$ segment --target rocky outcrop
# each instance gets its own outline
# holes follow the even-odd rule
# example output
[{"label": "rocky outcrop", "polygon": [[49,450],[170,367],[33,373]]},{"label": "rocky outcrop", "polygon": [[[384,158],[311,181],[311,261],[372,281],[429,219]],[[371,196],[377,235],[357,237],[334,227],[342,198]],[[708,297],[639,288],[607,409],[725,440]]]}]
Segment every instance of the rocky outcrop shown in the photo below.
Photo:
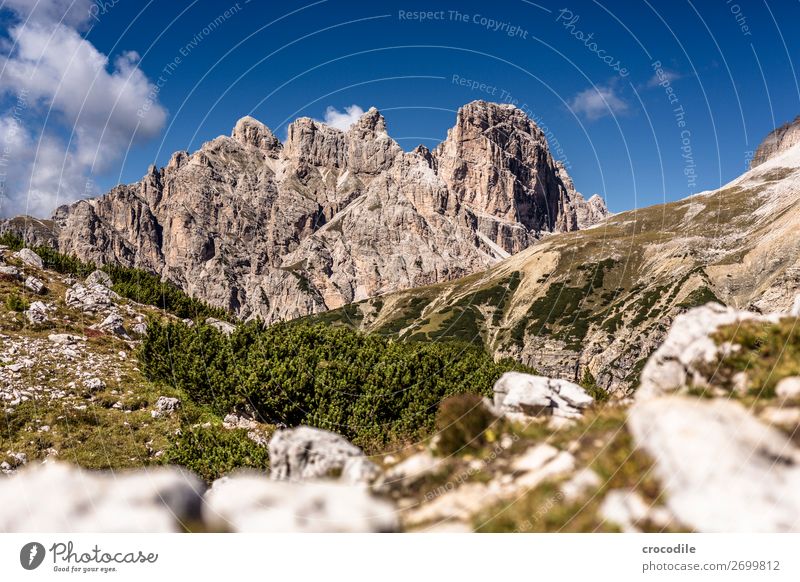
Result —
[{"label": "rocky outcrop", "polygon": [[681,315],[676,318],[662,345],[650,357],[642,372],[640,385],[636,394],[639,399],[649,398],[679,391],[689,386],[704,388],[711,386],[714,369],[712,365],[727,347],[719,345],[711,336],[721,326],[736,324],[746,321],[755,320],[766,322],[777,322],[780,316],[776,314],[763,316],[754,313],[726,307],[716,303],[710,303]]},{"label": "rocky outcrop", "polygon": [[302,481],[334,477],[341,477],[352,483],[362,482],[367,483],[372,481],[378,476],[379,470],[364,455],[361,449],[353,445],[340,435],[320,429],[304,426],[276,431],[269,443],[271,478],[278,480]]},{"label": "rocky outcrop", "polygon": [[492,408],[499,414],[512,418],[521,419],[543,415],[550,415],[566,418],[579,418],[582,410],[591,405],[594,400],[582,387],[565,380],[555,379],[516,372],[505,372],[494,385],[494,400]]},{"label": "rocky outcrop", "polygon": [[795,120],[779,127],[769,133],[756,150],[750,164],[750,168],[755,168],[768,160],[789,149],[796,144],[800,142],[800,115],[794,119]]},{"label": "rocky outcrop", "polygon": [[258,473],[240,473],[218,479],[207,491],[205,484],[191,472],[179,467],[160,467],[111,473],[84,470],[74,466],[50,461],[25,467],[27,460],[23,453],[6,455],[15,465],[4,461],[0,470],[14,475],[0,477],[0,532],[75,532],[178,533],[189,527],[210,531],[257,532],[394,532],[400,527],[394,505],[373,496],[364,488],[328,482],[298,483],[275,482]]},{"label": "rocky outcrop", "polygon": [[517,108],[478,101],[464,106],[446,140],[433,152],[421,147],[405,153],[387,133],[384,118],[372,108],[347,131],[340,131],[306,117],[289,125],[285,144],[280,142],[265,125],[249,117],[241,119],[230,134],[205,143],[196,153],[176,152],[165,168],[151,167],[139,183],[117,186],[105,196],[57,208],[51,221],[29,229],[34,220],[15,219],[16,231],[42,241],[46,225],[58,250],[98,264],[118,263],[158,273],[193,296],[247,318],[259,317],[268,322],[316,313],[391,291],[450,280],[483,269],[531,244],[544,233],[565,231],[587,226],[605,215],[604,205],[595,198],[585,201],[574,189],[565,170],[554,162],[542,131]]}]

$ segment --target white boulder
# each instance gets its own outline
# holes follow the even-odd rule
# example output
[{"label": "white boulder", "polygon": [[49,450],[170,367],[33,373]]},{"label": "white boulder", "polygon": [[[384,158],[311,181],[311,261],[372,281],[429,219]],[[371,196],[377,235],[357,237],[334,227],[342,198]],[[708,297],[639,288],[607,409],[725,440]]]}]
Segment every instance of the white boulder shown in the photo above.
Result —
[{"label": "white boulder", "polygon": [[569,418],[580,418],[581,410],[593,404],[593,398],[581,387],[569,381],[538,376],[517,372],[506,372],[495,382],[493,407],[496,413],[522,421],[526,417],[542,415],[551,415]]},{"label": "white boulder", "polygon": [[24,283],[25,288],[37,294],[42,294],[45,290],[45,286],[43,282],[39,279],[33,276],[28,276]]},{"label": "white boulder", "polygon": [[225,335],[229,335],[233,333],[236,328],[233,324],[214,318],[207,318],[204,323],[216,329]]},{"label": "white boulder", "polygon": [[329,482],[295,483],[274,481],[258,474],[241,473],[216,480],[206,494],[203,513],[206,526],[212,530],[242,532],[317,532],[321,533],[342,532],[396,532],[399,526],[396,511],[392,504],[374,497],[364,488]]},{"label": "white boulder", "polygon": [[41,258],[38,254],[31,250],[27,248],[22,248],[14,255],[19,259],[26,265],[41,269],[43,268],[43,262]]},{"label": "white boulder", "polygon": [[[272,478],[278,480],[302,481],[344,475],[344,469],[351,459],[362,458],[369,463],[361,449],[355,446],[341,436],[325,430],[304,426],[295,428],[279,430],[274,433],[268,445]],[[366,469],[362,463],[359,470],[364,475],[376,473]],[[351,468],[351,472],[344,477],[352,479],[355,471]]]},{"label": "white boulder", "polygon": [[120,532],[165,533],[182,531],[182,524],[201,519],[202,496],[205,487],[197,477],[179,468],[161,468],[115,473],[92,472],[57,462],[49,462],[41,465],[31,465],[8,478],[0,479],[0,532]]},{"label": "white boulder", "polygon": [[104,271],[98,269],[94,271],[86,277],[85,282],[86,286],[90,287],[97,284],[110,288],[113,283],[110,276]]}]

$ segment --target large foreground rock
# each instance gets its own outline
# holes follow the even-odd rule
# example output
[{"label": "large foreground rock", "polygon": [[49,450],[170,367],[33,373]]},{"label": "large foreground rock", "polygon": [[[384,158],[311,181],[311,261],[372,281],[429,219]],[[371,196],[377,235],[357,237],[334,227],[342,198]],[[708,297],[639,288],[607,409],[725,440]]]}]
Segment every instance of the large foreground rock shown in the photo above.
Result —
[{"label": "large foreground rock", "polygon": [[182,523],[197,521],[201,518],[202,495],[206,487],[196,476],[179,468],[157,468],[132,472],[108,473],[86,471],[66,464],[49,463],[42,465],[30,465],[13,476],[0,479],[0,532],[144,532],[149,533],[182,531]]},{"label": "large foreground rock", "polygon": [[214,530],[244,532],[396,532],[399,526],[394,507],[390,503],[374,498],[366,489],[329,482],[295,483],[274,481],[260,475],[244,473],[216,480],[205,496],[203,513],[206,526]]},{"label": "large foreground rock", "polygon": [[665,491],[667,506],[679,521],[695,530],[709,532],[787,532],[800,530],[800,450],[780,432],[759,422],[741,404],[726,400],[708,400],[677,396],[641,400],[630,411],[629,424],[638,446],[655,459],[655,471]]},{"label": "large foreground rock", "polygon": [[361,449],[353,445],[344,438],[334,433],[320,429],[304,426],[276,431],[269,443],[269,451],[272,479],[301,481],[331,477],[342,476],[351,482],[369,482],[377,476],[377,468],[365,456]]}]

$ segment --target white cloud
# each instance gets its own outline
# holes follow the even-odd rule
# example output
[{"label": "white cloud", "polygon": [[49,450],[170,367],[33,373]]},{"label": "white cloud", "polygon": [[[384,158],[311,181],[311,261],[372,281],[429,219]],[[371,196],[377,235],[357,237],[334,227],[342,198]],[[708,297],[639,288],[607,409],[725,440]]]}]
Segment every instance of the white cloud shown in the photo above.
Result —
[{"label": "white cloud", "polygon": [[15,12],[22,21],[60,23],[69,26],[78,27],[88,21],[94,13],[99,11],[101,5],[97,4],[92,0],[5,0],[1,6]]},{"label": "white cloud", "polygon": [[599,86],[587,89],[578,93],[569,103],[569,108],[576,114],[581,115],[590,120],[594,120],[609,115],[617,115],[626,113],[629,109],[628,105],[616,92],[615,88],[610,86]]},{"label": "white cloud", "polygon": [[365,111],[359,106],[354,104],[344,108],[344,111],[340,111],[331,105],[326,109],[324,117],[324,123],[332,127],[345,131],[363,115]]},{"label": "white cloud", "polygon": [[[154,86],[138,66],[139,56],[134,52],[123,53],[112,61],[78,33],[76,27],[91,16],[86,3],[81,0],[39,0],[35,10],[28,9],[26,0],[13,0],[5,5],[16,10],[18,18],[28,18],[27,22],[19,22],[10,28],[9,35],[15,46],[0,57],[0,95],[12,103],[24,100],[24,109],[14,114],[7,113],[0,129],[17,125],[15,141],[25,141],[27,145],[9,149],[15,168],[6,178],[0,203],[0,215],[28,211],[39,215],[47,214],[57,205],[95,194],[90,176],[108,170],[120,157],[129,145],[158,135],[166,120],[166,111],[153,97],[158,95]],[[71,26],[57,21],[62,15]]]}]

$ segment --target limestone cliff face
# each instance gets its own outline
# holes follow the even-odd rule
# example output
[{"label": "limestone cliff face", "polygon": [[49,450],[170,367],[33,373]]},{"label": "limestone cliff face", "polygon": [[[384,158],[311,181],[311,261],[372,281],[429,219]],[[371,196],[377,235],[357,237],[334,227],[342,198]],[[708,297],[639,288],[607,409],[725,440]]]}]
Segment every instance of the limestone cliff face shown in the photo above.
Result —
[{"label": "limestone cliff face", "polygon": [[151,167],[140,182],[118,186],[102,197],[60,207],[53,215],[55,245],[63,252],[100,263],[116,262],[153,271],[177,284],[193,296],[232,310],[243,318],[260,317],[268,322],[316,313],[379,294],[453,279],[483,269],[531,244],[544,233],[567,231],[588,226],[608,214],[599,197],[586,201],[575,190],[565,170],[553,161],[541,130],[520,111],[510,106],[475,101],[462,108],[447,140],[432,152],[423,147],[405,153],[387,133],[384,118],[373,108],[345,132],[306,117],[289,125],[286,143],[281,143],[266,126],[248,116],[239,121],[231,134],[206,142],[196,153],[176,152],[165,168]]},{"label": "limestone cliff face", "polygon": [[753,168],[764,163],[769,159],[789,149],[796,144],[800,142],[800,115],[793,121],[783,125],[770,132],[757,149],[749,167]]}]

